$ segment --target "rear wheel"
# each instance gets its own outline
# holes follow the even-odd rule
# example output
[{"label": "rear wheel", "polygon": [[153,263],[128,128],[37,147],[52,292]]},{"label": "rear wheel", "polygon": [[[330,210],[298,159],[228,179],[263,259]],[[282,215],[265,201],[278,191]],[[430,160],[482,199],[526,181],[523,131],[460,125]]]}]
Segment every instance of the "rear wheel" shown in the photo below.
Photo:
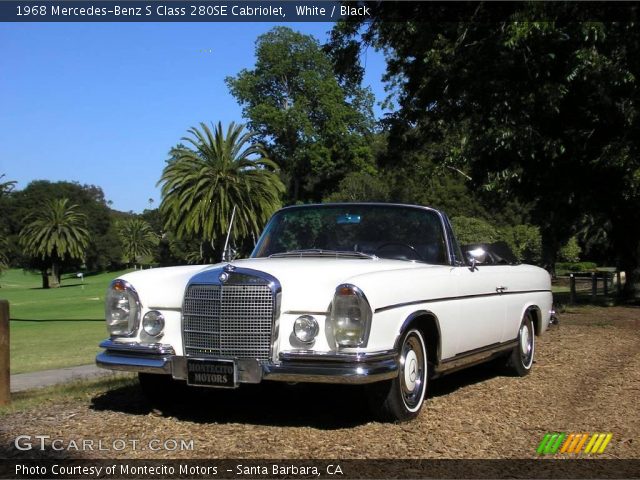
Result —
[{"label": "rear wheel", "polygon": [[417,329],[411,329],[403,335],[399,351],[399,368],[398,375],[391,380],[374,384],[369,389],[369,399],[373,412],[381,419],[387,421],[407,421],[417,416],[423,404],[427,385],[428,372],[427,353],[423,333]]},{"label": "rear wheel", "polygon": [[514,348],[509,357],[507,363],[507,367],[510,372],[518,376],[525,376],[530,372],[533,365],[535,350],[535,335],[532,314],[528,311],[525,315],[522,321],[519,329],[517,341],[518,343]]}]

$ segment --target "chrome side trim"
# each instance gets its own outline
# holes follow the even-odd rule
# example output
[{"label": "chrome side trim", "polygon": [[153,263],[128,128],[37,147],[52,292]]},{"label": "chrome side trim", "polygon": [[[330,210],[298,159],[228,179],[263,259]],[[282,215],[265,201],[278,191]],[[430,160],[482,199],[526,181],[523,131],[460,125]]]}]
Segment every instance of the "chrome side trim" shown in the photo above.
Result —
[{"label": "chrome side trim", "polygon": [[441,375],[447,373],[451,373],[454,371],[487,361],[499,354],[512,349],[518,345],[517,339],[510,341],[491,345],[459,354],[449,359],[443,360],[440,364],[436,366],[436,374]]},{"label": "chrome side trim", "polygon": [[395,304],[377,308],[374,313],[378,313],[393,309],[409,306],[447,301],[453,301],[484,297],[497,296],[515,295],[531,293],[543,293],[547,292],[551,294],[551,290],[542,289],[540,290],[518,291],[505,292],[501,293],[496,292],[476,294],[461,296],[442,297],[429,299],[425,299]]}]

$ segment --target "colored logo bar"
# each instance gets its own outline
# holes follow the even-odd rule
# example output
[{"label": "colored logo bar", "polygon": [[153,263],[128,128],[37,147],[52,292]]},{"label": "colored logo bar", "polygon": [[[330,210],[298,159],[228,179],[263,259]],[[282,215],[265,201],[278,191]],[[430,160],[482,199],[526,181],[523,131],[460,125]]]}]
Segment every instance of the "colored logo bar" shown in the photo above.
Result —
[{"label": "colored logo bar", "polygon": [[612,438],[612,433],[549,433],[544,436],[537,449],[536,452],[541,455],[561,453],[578,454],[600,454],[604,452],[609,443]]}]

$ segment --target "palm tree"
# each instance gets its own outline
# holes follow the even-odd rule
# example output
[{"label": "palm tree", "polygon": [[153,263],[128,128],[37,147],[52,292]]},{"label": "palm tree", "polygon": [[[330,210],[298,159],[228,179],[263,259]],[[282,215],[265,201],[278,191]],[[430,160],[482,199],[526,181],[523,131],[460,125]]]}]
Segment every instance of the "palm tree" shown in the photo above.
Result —
[{"label": "palm tree", "polygon": [[277,173],[277,165],[269,159],[262,145],[252,142],[255,134],[244,131],[243,125],[230,124],[225,135],[220,121],[213,132],[203,123],[189,130],[191,137],[182,138],[189,146],[179,145],[170,152],[171,158],[164,169],[158,184],[162,184],[162,199],[160,210],[165,220],[165,228],[176,232],[178,238],[195,237],[211,243],[213,248],[220,254],[229,227],[232,211],[235,205],[234,231],[241,239],[258,233],[273,212],[280,207],[280,196],[285,189]]},{"label": "palm tree", "polygon": [[125,256],[128,262],[135,265],[136,259],[142,256],[151,255],[155,246],[158,244],[158,236],[153,232],[151,227],[148,222],[140,218],[132,218],[121,222],[118,226],[118,234],[121,241]]},{"label": "palm tree", "polygon": [[[8,259],[6,255],[7,244],[7,240],[4,232],[0,229],[0,274],[8,265]],[[0,174],[0,199],[11,192],[15,186],[16,181],[11,181],[3,182],[2,180],[5,176],[5,174]]]},{"label": "palm tree", "polygon": [[69,205],[69,199],[63,198],[61,199],[53,199],[44,204],[43,208],[28,218],[30,222],[20,231],[20,242],[26,253],[35,257],[39,257],[51,265],[50,278],[47,277],[46,270],[43,270],[43,288],[60,287],[60,274],[59,263],[65,259],[82,259],[86,248],[89,242],[89,233],[86,227],[86,215],[77,211],[78,205]]},{"label": "palm tree", "polygon": [[15,181],[11,181],[3,182],[2,180],[6,175],[1,173],[0,178],[0,197],[13,191],[14,188],[17,182]]}]

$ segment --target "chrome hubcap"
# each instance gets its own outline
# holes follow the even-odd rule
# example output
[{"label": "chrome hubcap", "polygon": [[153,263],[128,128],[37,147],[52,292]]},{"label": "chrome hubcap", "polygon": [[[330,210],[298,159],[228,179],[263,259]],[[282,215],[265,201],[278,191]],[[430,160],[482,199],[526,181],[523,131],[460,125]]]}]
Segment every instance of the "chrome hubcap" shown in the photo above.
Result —
[{"label": "chrome hubcap", "polygon": [[417,383],[418,370],[416,353],[414,351],[410,351],[407,355],[405,362],[404,377],[405,375],[405,384],[408,391],[412,392],[415,390]]},{"label": "chrome hubcap", "polygon": [[407,407],[411,410],[417,409],[421,404],[424,393],[426,373],[425,364],[425,354],[423,345],[419,337],[415,334],[410,334],[405,341],[402,351],[401,360],[401,365],[402,369],[400,375],[403,401]]},{"label": "chrome hubcap", "polygon": [[527,327],[526,329],[526,325],[522,325],[520,334],[521,340],[521,350],[524,355],[528,355],[529,352],[531,347],[530,342],[529,335],[529,331]]},{"label": "chrome hubcap", "polygon": [[524,322],[520,329],[519,335],[520,339],[520,350],[521,354],[522,362],[524,366],[529,367],[531,363],[533,355],[533,334],[531,324],[530,322]]}]

